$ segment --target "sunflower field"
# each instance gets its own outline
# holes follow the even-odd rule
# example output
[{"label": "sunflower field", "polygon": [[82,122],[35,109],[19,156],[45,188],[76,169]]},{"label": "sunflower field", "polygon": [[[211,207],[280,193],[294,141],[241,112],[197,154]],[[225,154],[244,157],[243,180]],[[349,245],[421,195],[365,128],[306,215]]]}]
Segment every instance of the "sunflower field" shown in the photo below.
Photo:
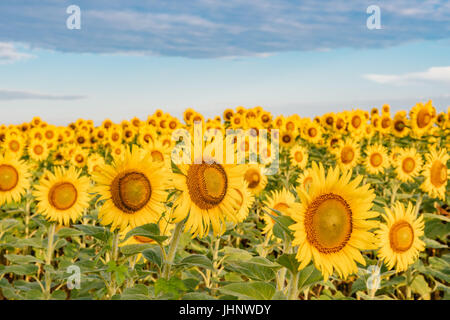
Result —
[{"label": "sunflower field", "polygon": [[[37,117],[21,125],[0,125],[0,299],[22,300],[27,299],[101,299],[270,300],[390,299],[401,300],[445,300],[450,298],[449,207],[450,111],[438,113],[431,101],[417,104],[409,110],[392,113],[388,104],[370,111],[356,110],[327,114],[310,119],[296,115],[275,117],[261,107],[228,109],[213,119],[207,119],[192,109],[187,109],[180,120],[159,109],[145,120],[135,118],[117,124],[107,118],[97,127],[92,121],[81,119],[67,126],[54,126]],[[263,163],[224,163],[185,153],[189,161],[175,163],[172,153],[182,141],[173,139],[173,133],[181,129],[200,136],[200,147],[204,152],[218,137],[224,140],[228,129],[253,129],[255,140],[233,140],[233,154],[241,151],[246,155],[253,146],[269,160]],[[276,134],[267,139],[267,149],[260,148],[260,129]],[[268,174],[268,166],[277,169]],[[193,131],[198,124],[201,133]]]}]

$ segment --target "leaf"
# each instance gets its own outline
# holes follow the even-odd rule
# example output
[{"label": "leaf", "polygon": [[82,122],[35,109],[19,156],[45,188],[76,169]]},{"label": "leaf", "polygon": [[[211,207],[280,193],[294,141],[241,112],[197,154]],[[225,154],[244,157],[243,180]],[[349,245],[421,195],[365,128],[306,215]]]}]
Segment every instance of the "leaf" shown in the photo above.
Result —
[{"label": "leaf", "polygon": [[415,293],[419,294],[423,299],[429,300],[430,298],[430,292],[432,291],[429,287],[423,275],[419,275],[414,278],[414,279],[411,284],[411,290]]},{"label": "leaf", "polygon": [[5,266],[0,272],[1,274],[12,273],[23,276],[28,275],[30,275],[36,273],[38,269],[38,266],[29,264],[25,264],[23,265],[17,265]]},{"label": "leaf", "polygon": [[302,291],[314,285],[323,280],[323,277],[320,271],[315,268],[313,264],[311,264],[306,267],[300,271],[299,278],[299,282],[298,287],[300,291]]},{"label": "leaf", "polygon": [[424,238],[424,242],[425,242],[427,248],[440,249],[447,249],[448,247],[449,246],[439,243],[438,241],[427,238]]},{"label": "leaf", "polygon": [[291,273],[296,274],[298,271],[299,263],[295,257],[295,254],[283,254],[277,259],[277,263],[287,268]]},{"label": "leaf", "polygon": [[446,222],[450,222],[450,218],[447,217],[443,215],[441,215],[430,213],[423,213],[424,218],[431,219],[429,220],[434,219],[441,220]]},{"label": "leaf", "polygon": [[58,230],[57,234],[58,236],[63,238],[66,237],[70,237],[79,236],[83,235],[83,232],[79,230],[71,228],[67,228],[65,227]]},{"label": "leaf", "polygon": [[154,289],[155,291],[155,296],[157,296],[161,293],[169,294],[171,295],[176,299],[180,296],[181,292],[186,291],[186,287],[183,281],[177,278],[172,277],[168,280],[164,278],[159,278],[155,283]]},{"label": "leaf", "polygon": [[286,235],[288,239],[292,240],[293,238],[292,230],[288,227],[293,224],[294,224],[294,221],[289,217],[284,215],[279,211],[272,208],[268,208],[273,211],[277,214],[277,216],[269,213],[265,211],[265,213],[269,215],[275,222],[275,223],[273,227],[273,234],[277,237],[283,240],[285,240],[285,235]]},{"label": "leaf", "polygon": [[87,235],[89,235],[106,243],[111,235],[111,231],[103,227],[98,226],[86,225],[75,225],[74,227],[80,230]]},{"label": "leaf", "polygon": [[182,298],[182,300],[216,300],[215,298],[207,294],[199,292],[188,292],[190,293],[186,293]]},{"label": "leaf", "polygon": [[129,232],[127,234],[124,240],[126,240],[132,236],[140,236],[148,238],[153,240],[161,244],[169,237],[160,235],[160,231],[158,225],[153,223],[152,223],[150,224],[143,225],[133,229]]},{"label": "leaf", "polygon": [[219,291],[225,294],[235,296],[242,300],[271,300],[275,293],[275,288],[272,284],[264,282],[244,282],[242,283],[235,283],[229,284],[219,288]]},{"label": "leaf", "polygon": [[13,227],[19,223],[16,219],[4,219],[0,220],[0,231],[3,232],[4,232]]},{"label": "leaf", "polygon": [[159,269],[161,269],[163,260],[161,248],[158,246],[154,246],[151,248],[147,249],[142,252],[143,257],[150,262],[153,263],[158,266]]},{"label": "leaf", "polygon": [[29,255],[24,255],[8,254],[4,254],[5,258],[9,260],[10,262],[19,264],[38,263],[43,263],[43,261],[33,256]]},{"label": "leaf", "polygon": [[278,269],[279,266],[262,257],[256,257],[246,261],[236,261],[232,263],[227,263],[227,268],[234,272],[239,273],[249,278],[254,280],[269,281],[273,279],[276,275],[274,269]]},{"label": "leaf", "polygon": [[177,265],[178,266],[187,265],[192,266],[196,266],[212,270],[214,269],[212,262],[206,256],[202,255],[194,254],[195,255],[190,255],[181,260]]},{"label": "leaf", "polygon": [[278,291],[273,295],[271,300],[287,300],[287,298],[282,291]]},{"label": "leaf", "polygon": [[131,244],[129,245],[125,245],[120,248],[120,250],[124,255],[129,256],[141,253],[145,250],[151,247],[151,245],[149,244]]},{"label": "leaf", "polygon": [[252,255],[248,251],[237,248],[230,247],[226,247],[222,250],[224,250],[224,254],[225,256],[224,261],[244,261],[248,260],[252,258]]}]

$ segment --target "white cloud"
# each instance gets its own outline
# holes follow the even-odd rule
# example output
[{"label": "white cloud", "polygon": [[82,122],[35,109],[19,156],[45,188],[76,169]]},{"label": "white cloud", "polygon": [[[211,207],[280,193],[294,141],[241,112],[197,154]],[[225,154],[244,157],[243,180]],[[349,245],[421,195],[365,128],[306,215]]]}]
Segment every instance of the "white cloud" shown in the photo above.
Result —
[{"label": "white cloud", "polygon": [[450,66],[445,66],[441,67],[432,67],[423,72],[419,72],[407,73],[398,75],[388,74],[368,74],[364,75],[365,78],[372,81],[383,84],[387,84],[402,85],[421,82],[439,82],[450,83]]},{"label": "white cloud", "polygon": [[76,95],[66,95],[50,94],[35,92],[28,91],[12,90],[8,90],[0,89],[0,101],[9,100],[7,101],[16,100],[75,100],[84,99],[86,96]]},{"label": "white cloud", "polygon": [[0,42],[0,64],[6,64],[11,63],[22,60],[28,59],[33,57],[33,55],[21,52],[19,52],[15,46],[11,43],[5,42]]}]

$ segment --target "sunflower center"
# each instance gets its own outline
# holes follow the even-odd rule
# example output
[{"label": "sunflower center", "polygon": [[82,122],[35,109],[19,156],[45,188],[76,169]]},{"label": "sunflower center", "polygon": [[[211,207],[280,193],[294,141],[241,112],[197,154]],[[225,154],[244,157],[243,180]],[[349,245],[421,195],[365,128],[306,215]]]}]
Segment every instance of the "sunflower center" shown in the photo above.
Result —
[{"label": "sunflower center", "polygon": [[150,182],[144,173],[139,172],[124,172],[116,177],[111,184],[111,194],[114,205],[121,210],[126,213],[132,214],[146,206],[150,199],[151,198],[152,190]]},{"label": "sunflower center", "polygon": [[307,235],[307,239],[320,253],[330,253],[339,252],[347,243],[350,238],[352,231],[352,212],[348,203],[340,196],[329,192],[318,197],[308,206],[305,219],[305,227]]},{"label": "sunflower center", "polygon": [[295,160],[298,162],[302,162],[303,158],[303,153],[301,151],[297,151],[295,154]]},{"label": "sunflower center", "polygon": [[20,147],[20,144],[15,140],[14,140],[10,142],[9,145],[11,151],[15,152],[19,151]]},{"label": "sunflower center", "polygon": [[341,156],[341,161],[345,164],[351,163],[353,160],[355,156],[355,153],[352,147],[348,146],[346,146],[342,149]]},{"label": "sunflower center", "polygon": [[375,153],[370,156],[370,162],[373,167],[377,167],[381,165],[383,160],[382,156],[378,153]]},{"label": "sunflower center", "polygon": [[386,117],[384,117],[381,122],[382,129],[383,128],[385,129],[389,127],[391,122],[390,118]]},{"label": "sunflower center", "polygon": [[248,187],[252,189],[258,186],[261,180],[260,172],[259,171],[254,169],[250,169],[245,173],[244,178],[248,183]]},{"label": "sunflower center", "polygon": [[72,207],[75,203],[78,195],[77,190],[73,184],[69,182],[63,182],[53,185],[49,192],[48,197],[49,203],[55,208],[59,210],[66,210]]},{"label": "sunflower center", "polygon": [[447,179],[447,167],[440,161],[434,161],[430,171],[430,180],[432,184],[436,187],[440,187],[446,183]]},{"label": "sunflower center", "polygon": [[37,146],[34,146],[33,150],[36,155],[40,155],[44,152],[44,148],[40,145],[35,145]]},{"label": "sunflower center", "polygon": [[399,221],[392,226],[389,233],[390,244],[392,249],[396,252],[404,252],[411,248],[414,238],[414,231],[412,227],[408,222],[404,221]]},{"label": "sunflower center", "polygon": [[405,128],[406,127],[404,122],[401,120],[397,120],[394,125],[395,130],[399,132],[402,132]]},{"label": "sunflower center", "polygon": [[164,157],[162,153],[159,151],[152,151],[151,154],[153,161],[158,162],[162,162],[164,161]]},{"label": "sunflower center", "polygon": [[192,200],[196,205],[202,209],[212,209],[222,202],[226,194],[228,186],[228,179],[224,168],[219,164],[209,164],[203,163],[201,164],[197,164],[191,165],[188,171],[186,179],[189,193]]},{"label": "sunflower center", "polygon": [[405,158],[402,163],[402,167],[403,171],[409,174],[409,173],[413,172],[416,164],[414,159],[410,157],[406,158]]},{"label": "sunflower center", "polygon": [[284,141],[282,142],[289,143],[291,141],[291,137],[288,135],[284,135],[282,139]]},{"label": "sunflower center", "polygon": [[340,130],[341,129],[345,126],[345,124],[344,120],[339,118],[336,123],[336,128]]},{"label": "sunflower center", "polygon": [[311,137],[315,137],[317,134],[317,129],[313,128],[310,128],[308,131],[309,136]]},{"label": "sunflower center", "polygon": [[0,165],[0,191],[5,192],[9,191],[13,189],[17,186],[19,180],[19,176],[17,171],[13,166],[5,164],[1,164],[3,165]]},{"label": "sunflower center", "polygon": [[358,116],[356,116],[352,118],[352,124],[354,128],[359,128],[360,124],[361,126],[361,122],[362,122],[360,117]]},{"label": "sunflower center", "polygon": [[332,117],[328,117],[326,118],[326,122],[328,125],[332,125],[333,123],[333,118]]},{"label": "sunflower center", "polygon": [[425,109],[423,109],[419,111],[417,117],[417,124],[419,128],[423,128],[425,127],[429,124],[431,120],[431,116],[429,112]]}]

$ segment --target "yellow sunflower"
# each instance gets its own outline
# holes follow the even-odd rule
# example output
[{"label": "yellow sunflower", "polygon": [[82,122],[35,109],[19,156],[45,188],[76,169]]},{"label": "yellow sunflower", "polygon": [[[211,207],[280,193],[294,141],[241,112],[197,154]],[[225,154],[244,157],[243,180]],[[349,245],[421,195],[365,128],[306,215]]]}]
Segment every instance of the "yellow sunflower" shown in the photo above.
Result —
[{"label": "yellow sunflower", "polygon": [[409,148],[400,150],[399,149],[399,154],[395,158],[395,171],[398,179],[403,182],[408,182],[413,181],[413,178],[417,176],[421,169],[423,161],[420,155],[415,148]]},{"label": "yellow sunflower", "polygon": [[242,193],[243,179],[246,165],[241,165],[210,163],[203,162],[195,164],[182,164],[178,165],[180,172],[174,173],[173,180],[173,187],[180,191],[173,205],[174,210],[173,212],[174,222],[180,222],[186,218],[185,228],[188,232],[192,233],[193,237],[197,236],[202,237],[208,234],[211,225],[215,235],[222,234],[225,230],[225,221],[237,223],[245,194]]},{"label": "yellow sunflower", "polygon": [[340,146],[334,151],[338,164],[344,169],[351,169],[355,167],[358,163],[360,159],[360,147],[354,140],[348,139],[346,141],[342,142]]},{"label": "yellow sunflower", "polygon": [[294,204],[291,216],[296,223],[290,226],[294,233],[293,245],[298,246],[296,258],[300,263],[299,270],[305,268],[312,259],[317,269],[321,271],[326,280],[336,270],[339,275],[344,278],[358,270],[356,262],[365,265],[365,261],[359,250],[366,250],[375,249],[375,236],[370,230],[377,227],[378,221],[368,219],[377,217],[378,213],[371,211],[375,195],[368,185],[358,186],[364,177],[358,176],[351,181],[351,171],[346,171],[341,174],[339,168],[329,169],[327,175],[322,164],[318,165],[314,162],[312,168],[313,181],[308,191],[298,187],[301,204]]},{"label": "yellow sunflower", "polygon": [[300,169],[304,169],[306,167],[308,160],[308,151],[305,147],[299,146],[294,146],[290,151],[290,155],[291,163],[293,164]]},{"label": "yellow sunflower", "polygon": [[416,136],[420,137],[426,133],[430,129],[433,124],[436,112],[432,104],[431,99],[427,104],[423,105],[422,103],[417,103],[415,107],[412,108],[410,112],[411,126],[412,131]]},{"label": "yellow sunflower", "polygon": [[46,160],[49,154],[49,150],[44,140],[33,140],[28,146],[27,150],[29,155],[33,160],[37,161],[41,161]]},{"label": "yellow sunflower", "polygon": [[262,165],[256,164],[248,164],[244,170],[244,172],[243,176],[248,185],[249,190],[255,195],[258,195],[265,187],[267,183],[267,177],[264,173],[264,168]]},{"label": "yellow sunflower", "polygon": [[383,146],[379,144],[373,144],[375,145],[370,145],[366,147],[366,156],[364,159],[364,164],[367,171],[368,172],[375,175],[381,173],[383,173],[385,169],[389,166],[389,158],[387,149]]},{"label": "yellow sunflower", "polygon": [[54,173],[47,171],[40,180],[33,193],[37,201],[37,212],[41,213],[50,221],[55,221],[60,224],[67,225],[77,220],[82,215],[84,210],[89,207],[89,195],[88,190],[90,186],[90,180],[85,176],[80,176],[80,171],[72,167],[65,169],[61,167],[56,167]]},{"label": "yellow sunflower", "polygon": [[157,221],[165,210],[164,203],[167,197],[167,191],[169,184],[169,176],[170,172],[161,163],[155,162],[142,150],[135,146],[130,150],[127,148],[122,157],[116,158],[112,165],[105,165],[101,166],[99,171],[94,171],[92,176],[96,184],[93,190],[100,195],[99,200],[105,201],[100,209],[99,214],[100,221],[103,225],[107,225],[111,224],[111,229],[119,228],[124,231],[129,225],[132,229],[137,226]]},{"label": "yellow sunflower", "polygon": [[450,156],[445,148],[439,151],[434,148],[429,152],[431,153],[425,155],[426,159],[426,162],[423,168],[423,174],[426,180],[422,183],[421,188],[424,192],[427,192],[429,196],[434,198],[438,198],[445,201],[446,195],[446,187],[449,174],[449,171],[447,167],[447,163],[450,158]]},{"label": "yellow sunflower", "polygon": [[303,188],[307,191],[308,191],[310,186],[311,186],[313,180],[312,175],[312,169],[310,168],[306,168],[308,169],[304,169],[303,171],[298,177],[296,181],[298,186],[298,188]]},{"label": "yellow sunflower", "polygon": [[30,183],[29,179],[31,175],[29,166],[23,161],[9,154],[0,155],[0,205],[13,202],[19,202],[21,198],[26,192],[29,189]]},{"label": "yellow sunflower", "polygon": [[378,256],[385,261],[387,267],[391,270],[395,266],[397,272],[406,271],[411,264],[418,258],[419,252],[425,250],[425,243],[419,239],[424,233],[424,227],[423,216],[416,217],[415,212],[416,210],[410,201],[406,209],[401,202],[396,202],[392,209],[386,208],[383,217],[386,223],[380,224],[380,229],[376,231],[380,248],[378,252]]},{"label": "yellow sunflower", "polygon": [[264,202],[264,205],[268,214],[264,214],[263,217],[265,224],[263,231],[264,234],[272,235],[272,232],[275,221],[270,215],[276,216],[279,214],[269,209],[274,209],[278,211],[287,216],[291,216],[291,210],[295,202],[295,198],[293,194],[284,188],[280,191],[273,191]]}]

